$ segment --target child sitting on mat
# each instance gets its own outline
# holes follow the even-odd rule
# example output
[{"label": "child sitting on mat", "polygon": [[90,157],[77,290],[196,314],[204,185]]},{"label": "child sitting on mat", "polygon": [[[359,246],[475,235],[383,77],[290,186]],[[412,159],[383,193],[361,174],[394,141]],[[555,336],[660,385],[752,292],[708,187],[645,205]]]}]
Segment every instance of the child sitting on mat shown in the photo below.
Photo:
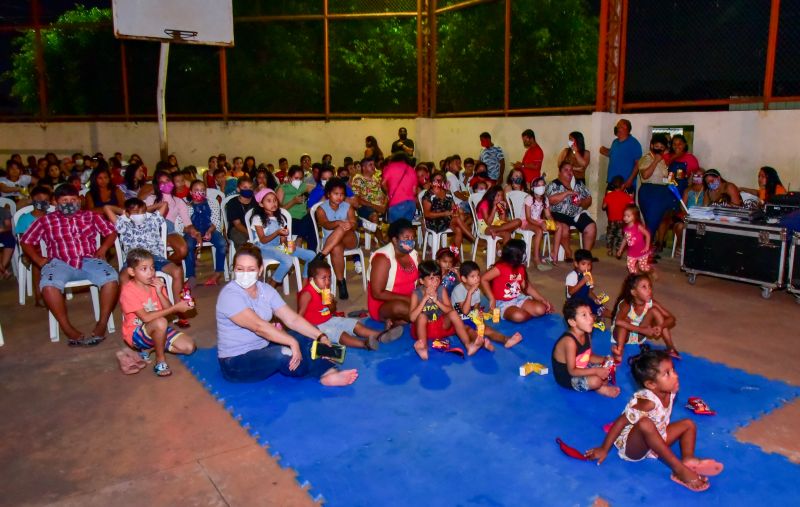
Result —
[{"label": "child sitting on mat", "polygon": [[621,362],[626,344],[641,344],[648,338],[654,339],[661,338],[666,345],[668,354],[673,358],[680,359],[680,355],[674,345],[671,335],[671,330],[676,326],[676,319],[670,312],[652,297],[652,282],[647,274],[629,274],[623,283],[621,292],[616,302],[611,320],[612,354],[616,362]]},{"label": "child sitting on mat", "polygon": [[164,282],[156,274],[153,255],[145,249],[135,248],[128,252],[125,265],[129,280],[122,285],[120,296],[120,305],[123,316],[123,324],[122,335],[125,342],[132,348],[142,353],[142,358],[147,358],[151,350],[155,350],[156,362],[153,372],[160,377],[170,376],[172,373],[165,359],[165,352],[180,354],[192,354],[195,349],[194,341],[188,335],[169,326],[167,316],[188,312],[192,307],[189,302],[182,300],[175,304],[171,304],[164,291]]},{"label": "child sitting on mat", "polygon": [[439,268],[434,261],[429,260],[421,262],[418,267],[419,277],[419,285],[411,295],[410,308],[410,319],[413,323],[411,328],[412,336],[415,340],[414,349],[422,360],[428,360],[428,340],[442,339],[455,335],[465,344],[469,355],[473,355],[488,342],[475,334],[469,333],[463,322],[452,307],[449,296],[441,283],[441,276]]},{"label": "child sitting on mat", "polygon": [[491,310],[498,308],[502,318],[519,323],[524,322],[532,318],[541,316],[550,311],[552,307],[549,301],[540,294],[528,281],[526,266],[526,246],[523,240],[511,239],[503,247],[499,261],[491,268],[483,274],[481,281],[484,292],[489,296],[489,306]]},{"label": "child sitting on mat", "polygon": [[[403,328],[399,326],[380,332],[363,325],[356,319],[336,316],[336,302],[330,293],[331,281],[331,268],[324,259],[316,259],[308,264],[308,282],[297,295],[298,305],[298,313],[324,333],[332,343],[338,343],[353,348],[363,348],[369,350],[377,350],[380,342],[387,343],[396,339],[402,334]],[[323,301],[323,291],[327,291],[325,296],[330,298],[331,302],[326,305]]]},{"label": "child sitting on mat", "polygon": [[[477,329],[472,317],[473,310],[477,318],[483,319],[484,308],[488,308],[488,301],[485,306],[482,300],[480,287],[481,275],[479,265],[472,261],[465,261],[460,268],[460,277],[461,283],[454,288],[450,298],[454,308],[469,329]],[[495,330],[484,324],[484,332],[486,337],[493,341],[503,344],[505,348],[510,348],[522,341],[522,335],[518,331],[509,337]],[[488,343],[486,348],[491,350]]]},{"label": "child sitting on mat", "polygon": [[567,274],[565,282],[566,286],[566,299],[584,300],[590,307],[594,315],[601,320],[604,317],[608,318],[612,315],[605,307],[594,291],[594,282],[592,274],[592,270],[593,264],[591,251],[584,249],[577,249],[574,254],[573,267],[575,268]]},{"label": "child sitting on mat", "polygon": [[458,248],[454,251],[447,247],[445,247],[440,249],[436,254],[436,261],[441,270],[441,285],[447,290],[448,295],[452,295],[452,291],[457,284],[459,279],[455,268],[458,263]]},{"label": "child sitting on mat", "polygon": [[581,392],[594,391],[601,395],[614,398],[620,394],[620,387],[607,385],[611,370],[604,365],[610,358],[596,355],[592,353],[591,337],[594,321],[594,314],[588,304],[583,300],[573,298],[566,301],[563,308],[563,316],[569,328],[559,339],[554,346],[551,358],[555,382],[563,387]]},{"label": "child sitting on mat", "polygon": [[[640,461],[646,458],[659,459],[672,469],[671,480],[695,492],[703,491],[711,487],[707,477],[721,473],[724,467],[721,463],[711,459],[699,459],[694,454],[696,439],[695,423],[688,419],[670,422],[674,400],[679,387],[678,377],[670,357],[664,351],[651,350],[644,344],[640,353],[629,360],[632,375],[642,389],[636,392],[609,430],[601,447],[590,449],[584,454],[587,458],[597,460],[600,465],[606,458],[612,444],[617,448],[620,458],[627,461]],[[679,440],[682,455],[680,459],[672,452],[671,446]]]}]

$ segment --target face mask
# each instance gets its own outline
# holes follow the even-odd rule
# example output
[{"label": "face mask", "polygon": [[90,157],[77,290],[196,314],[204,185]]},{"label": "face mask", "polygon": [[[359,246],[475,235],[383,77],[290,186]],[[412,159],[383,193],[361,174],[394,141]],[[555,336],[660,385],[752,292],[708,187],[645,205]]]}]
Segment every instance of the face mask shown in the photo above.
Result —
[{"label": "face mask", "polygon": [[248,199],[252,199],[254,196],[254,191],[251,189],[244,189],[240,191],[240,196],[243,198]]},{"label": "face mask", "polygon": [[49,208],[49,202],[47,201],[34,200],[32,203],[33,208],[38,211],[44,211],[46,212]]},{"label": "face mask", "polygon": [[415,240],[411,239],[409,240],[400,240],[398,243],[399,249],[403,252],[407,254],[411,253],[415,247]]},{"label": "face mask", "polygon": [[159,184],[159,186],[160,191],[164,194],[171,194],[171,193],[174,188],[174,184],[171,182],[163,182]]},{"label": "face mask", "polygon": [[79,160],[75,160],[74,163],[77,166],[82,166],[83,164],[83,159],[77,159]]},{"label": "face mask", "polygon": [[538,187],[534,187],[533,190],[534,194],[537,195],[541,196],[545,194],[545,187],[543,186],[536,186]]},{"label": "face mask", "polygon": [[145,222],[146,216],[145,214],[131,214],[129,218],[131,219],[131,220],[136,226],[140,226]]},{"label": "face mask", "polygon": [[196,191],[191,193],[192,198],[197,201],[199,202],[203,202],[206,200],[206,196],[204,192],[203,192]]},{"label": "face mask", "polygon": [[481,146],[484,148],[489,148],[490,146],[490,141],[488,140],[483,140],[483,138],[480,142]]},{"label": "face mask", "polygon": [[432,181],[432,186],[437,187],[442,187],[442,182],[437,180],[438,181]]},{"label": "face mask", "polygon": [[512,178],[511,182],[513,183],[511,184],[521,185],[524,181],[524,179],[523,178],[515,177],[517,178]]},{"label": "face mask", "polygon": [[575,142],[573,140],[569,139],[568,142],[568,146],[569,148],[573,148],[575,144]]},{"label": "face mask", "polygon": [[349,180],[349,176],[343,176],[339,178],[341,179],[341,180],[345,182],[348,182]]},{"label": "face mask", "polygon": [[693,184],[702,184],[702,177],[693,177],[692,180]]},{"label": "face mask", "polygon": [[302,180],[292,180],[291,184],[295,189],[299,189],[302,184]]},{"label": "face mask", "polygon": [[180,198],[184,198],[188,196],[190,192],[188,187],[185,187],[181,189],[175,191],[175,196]]},{"label": "face mask", "polygon": [[57,207],[60,212],[65,216],[69,216],[73,215],[78,212],[79,208],[77,204],[70,202],[63,204],[59,204]]},{"label": "face mask", "polygon": [[258,272],[235,272],[234,279],[237,284],[242,288],[247,289],[254,285],[257,281],[258,277]]},{"label": "face mask", "polygon": [[322,187],[325,187],[328,181],[327,179],[323,179],[319,181],[321,182],[320,183]]},{"label": "face mask", "polygon": [[708,183],[708,188],[713,191],[717,190],[718,189],[720,185],[720,181],[718,180],[713,181]]},{"label": "face mask", "polygon": [[656,154],[660,154],[664,152],[664,149],[655,149],[655,148],[651,151]]}]

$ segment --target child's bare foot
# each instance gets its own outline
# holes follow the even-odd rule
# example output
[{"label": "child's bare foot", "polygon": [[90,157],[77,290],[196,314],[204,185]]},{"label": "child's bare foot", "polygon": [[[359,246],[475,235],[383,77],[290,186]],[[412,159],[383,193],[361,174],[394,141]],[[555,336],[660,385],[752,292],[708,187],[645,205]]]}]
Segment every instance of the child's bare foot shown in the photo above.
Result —
[{"label": "child's bare foot", "polygon": [[505,342],[504,347],[506,348],[510,348],[516,345],[522,341],[523,337],[520,332],[517,332],[513,335]]},{"label": "child's bare foot", "polygon": [[477,336],[473,342],[467,346],[467,352],[468,356],[474,355],[480,348],[484,347],[484,345],[488,340],[481,336]]},{"label": "child's bare foot", "polygon": [[427,343],[417,340],[414,344],[414,348],[416,352],[422,360],[428,360],[428,356]]},{"label": "child's bare foot", "polygon": [[701,491],[708,489],[709,483],[707,478],[693,471],[686,466],[680,465],[677,470],[673,471],[672,478],[684,486],[693,491]]},{"label": "child's bare foot", "polygon": [[620,388],[617,386],[604,385],[597,389],[597,393],[610,398],[616,398],[620,393]]},{"label": "child's bare foot", "polygon": [[490,339],[486,338],[485,338],[483,347],[488,351],[490,352],[494,352],[495,348],[494,344],[492,343]]},{"label": "child's bare foot", "polygon": [[340,371],[332,369],[320,378],[320,383],[326,386],[346,386],[355,382],[358,377],[358,373],[356,369],[352,369]]},{"label": "child's bare foot", "polygon": [[622,362],[623,354],[622,349],[612,348],[611,352],[614,362],[618,364]]}]

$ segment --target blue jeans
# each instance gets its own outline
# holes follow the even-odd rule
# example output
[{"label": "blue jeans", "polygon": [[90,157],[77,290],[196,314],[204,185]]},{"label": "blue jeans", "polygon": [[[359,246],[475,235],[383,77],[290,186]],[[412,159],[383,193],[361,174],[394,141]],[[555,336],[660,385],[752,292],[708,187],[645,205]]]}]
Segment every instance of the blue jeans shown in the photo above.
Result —
[{"label": "blue jeans", "polygon": [[406,219],[409,221],[413,221],[416,209],[416,203],[412,199],[407,201],[404,201],[389,207],[387,215],[388,221],[390,224],[400,219]]},{"label": "blue jeans", "polygon": [[[226,251],[227,243],[221,233],[217,229],[212,233],[210,241],[215,248],[215,255],[214,264],[215,272],[224,272],[224,267],[226,260]],[[197,241],[188,234],[184,234],[184,238],[187,244],[189,254],[184,259],[186,271],[186,278],[196,276],[196,259],[195,250],[197,246]]]},{"label": "blue jeans", "polygon": [[290,377],[311,377],[318,378],[333,367],[332,363],[324,359],[312,360],[310,350],[313,341],[292,330],[286,331],[297,340],[303,357],[297,369],[293,371],[289,370],[290,355],[283,352],[289,348],[273,343],[266,347],[248,352],[242,355],[226,358],[218,358],[223,377],[230,382],[255,382],[262,381],[277,373]]},{"label": "blue jeans", "polygon": [[293,254],[287,254],[273,246],[258,244],[264,260],[275,260],[281,263],[271,277],[277,282],[282,282],[284,278],[291,268],[295,257],[304,261],[303,272],[303,278],[307,278],[308,265],[310,261],[314,259],[316,255],[313,251],[302,248],[296,247]]}]

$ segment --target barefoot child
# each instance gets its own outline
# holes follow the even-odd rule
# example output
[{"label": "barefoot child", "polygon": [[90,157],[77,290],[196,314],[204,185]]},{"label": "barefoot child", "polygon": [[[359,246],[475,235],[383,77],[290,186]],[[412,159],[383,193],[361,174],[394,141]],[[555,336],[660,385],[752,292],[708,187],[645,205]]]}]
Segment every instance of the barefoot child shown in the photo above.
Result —
[{"label": "barefoot child", "polygon": [[588,250],[580,249],[575,251],[573,263],[574,269],[568,273],[565,281],[566,287],[566,299],[584,300],[590,307],[594,315],[599,319],[611,317],[611,312],[605,307],[600,299],[594,292],[594,283],[592,275],[592,253]]},{"label": "barefoot child", "polygon": [[671,330],[676,326],[676,319],[668,310],[652,298],[652,285],[649,276],[645,274],[629,274],[623,283],[621,292],[617,300],[612,318],[612,354],[616,362],[621,362],[626,344],[641,344],[648,338],[655,339],[659,338],[663,339],[667,347],[668,355],[680,360],[680,355],[674,345],[671,335]]},{"label": "barefoot child", "polygon": [[169,326],[167,318],[173,314],[188,312],[191,308],[190,303],[181,300],[176,304],[171,304],[165,294],[163,281],[155,276],[156,272],[153,255],[145,249],[136,248],[127,252],[126,269],[129,280],[123,284],[120,295],[120,305],[123,315],[123,338],[130,347],[145,354],[154,348],[156,359],[156,363],[153,369],[155,374],[160,377],[170,376],[172,373],[166,361],[165,352],[180,354],[190,354],[194,352],[195,345],[191,337]]},{"label": "barefoot child", "polygon": [[[686,419],[670,423],[674,399],[679,388],[679,381],[671,359],[664,351],[649,350],[648,346],[642,346],[642,352],[629,360],[632,375],[642,389],[637,391],[609,430],[601,447],[591,449],[584,454],[587,458],[597,460],[600,465],[606,458],[612,444],[617,448],[620,458],[626,461],[640,461],[646,458],[659,459],[672,469],[671,480],[695,492],[704,491],[711,486],[706,476],[720,474],[724,468],[722,464],[712,459],[699,459],[694,454],[696,439],[696,428],[693,421]],[[681,455],[680,459],[672,452],[671,447],[676,441],[680,441]]]},{"label": "barefoot child", "polygon": [[525,242],[516,238],[508,241],[502,249],[500,260],[481,277],[481,282],[484,293],[489,296],[489,306],[491,310],[498,309],[502,318],[519,323],[524,322],[532,318],[541,316],[550,311],[552,307],[549,301],[545,298],[528,282],[525,263],[526,249]]},{"label": "barefoot child", "polygon": [[[369,328],[360,323],[357,319],[335,316],[336,306],[335,300],[330,296],[331,276],[331,268],[324,259],[316,259],[309,264],[308,271],[309,281],[298,294],[298,313],[328,336],[331,342],[354,348],[364,348],[370,350],[377,350],[379,342],[387,343],[396,339],[402,334],[403,328],[398,326],[382,332]],[[323,304],[322,293],[326,289],[331,299],[331,304]]]},{"label": "barefoot child", "polygon": [[446,290],[440,285],[441,277],[439,267],[431,260],[420,263],[418,267],[420,284],[411,295],[410,314],[410,319],[413,323],[412,328],[412,336],[415,340],[414,349],[423,361],[428,359],[428,340],[433,340],[445,338],[455,334],[467,347],[468,355],[474,355],[486,342],[483,338],[476,335],[474,341],[470,336],[460,317],[456,313],[452,307]]},{"label": "barefoot child", "polygon": [[[460,277],[461,283],[454,288],[451,297],[454,308],[469,329],[477,329],[471,315],[474,310],[478,317],[483,319],[483,310],[480,286],[481,282],[481,275],[479,265],[472,261],[465,261],[460,268]],[[491,340],[503,344],[505,348],[510,348],[522,341],[522,333],[516,332],[510,337],[496,331],[488,326],[484,325],[484,334]],[[488,340],[485,348],[491,350]],[[484,306],[488,308],[488,304]]]},{"label": "barefoot child", "polygon": [[604,396],[614,398],[618,396],[620,391],[620,387],[608,385],[610,370],[602,365],[609,359],[592,353],[591,342],[591,337],[594,321],[594,315],[590,307],[585,301],[573,298],[566,301],[563,308],[563,316],[569,328],[557,341],[552,352],[552,365],[555,380],[560,386],[580,392],[595,391]]},{"label": "barefoot child", "polygon": [[625,226],[623,230],[624,240],[617,251],[617,259],[621,256],[627,246],[627,266],[629,273],[648,273],[651,269],[649,262],[651,238],[648,230],[641,221],[641,214],[639,209],[635,204],[630,204],[625,209],[623,215],[623,219]]}]

